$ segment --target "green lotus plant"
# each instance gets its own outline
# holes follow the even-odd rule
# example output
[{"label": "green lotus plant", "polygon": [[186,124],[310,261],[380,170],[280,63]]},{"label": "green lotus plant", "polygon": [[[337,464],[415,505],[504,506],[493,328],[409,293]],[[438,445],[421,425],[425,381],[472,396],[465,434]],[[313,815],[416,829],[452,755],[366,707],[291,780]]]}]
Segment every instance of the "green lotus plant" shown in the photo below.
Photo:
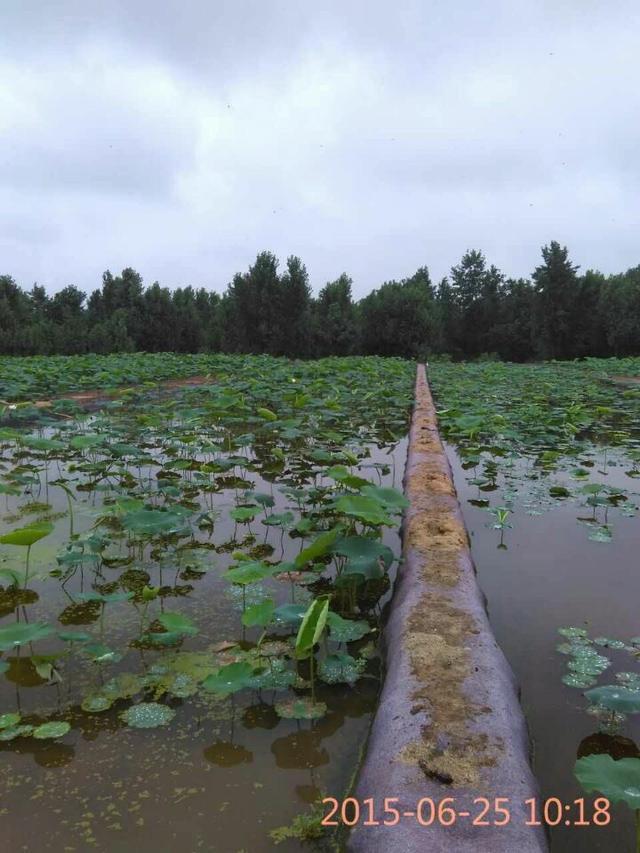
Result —
[{"label": "green lotus plant", "polygon": [[314,648],[319,641],[325,631],[329,609],[329,596],[323,596],[314,600],[309,606],[302,618],[295,642],[295,654],[298,659],[308,659],[311,685],[311,698],[314,705],[316,701],[315,697]]},{"label": "green lotus plant", "polygon": [[590,793],[598,792],[611,803],[622,802],[635,812],[636,832],[636,853],[640,853],[640,758],[623,758],[615,761],[609,754],[593,754],[577,759],[574,768],[574,774],[586,792]]},{"label": "green lotus plant", "polygon": [[29,580],[30,568],[30,555],[32,546],[37,542],[49,535],[54,530],[54,525],[49,522],[41,522],[19,528],[0,536],[0,543],[26,548],[25,571],[23,586],[26,589]]},{"label": "green lotus plant", "polygon": [[[100,357],[40,362],[41,377],[25,361],[22,380],[10,366],[15,389],[41,389],[40,393],[74,392],[92,382],[106,394],[85,413],[74,400],[48,409],[25,426],[16,414],[14,431],[0,432],[0,446],[6,466],[0,472],[0,488],[11,520],[32,516],[34,525],[53,524],[65,508],[69,527],[57,530],[56,563],[42,593],[34,619],[35,590],[17,591],[13,566],[2,566],[0,577],[10,585],[1,602],[30,620],[0,629],[0,677],[25,680],[44,708],[54,693],[62,711],[66,705],[110,739],[112,723],[145,729],[172,723],[175,699],[217,720],[247,701],[268,706],[270,726],[280,718],[317,721],[328,711],[317,698],[318,683],[344,686],[345,696],[366,671],[372,676],[379,617],[377,604],[391,583],[394,553],[381,539],[393,536],[407,501],[392,485],[397,443],[407,433],[415,366],[400,360],[349,358],[337,361],[292,363],[267,357],[209,355],[151,358],[152,368],[134,356],[125,354],[102,361]],[[164,375],[179,379],[187,364],[191,373],[215,374],[215,382],[166,390],[155,380]],[[50,504],[37,501],[43,464],[57,471]],[[47,639],[51,644],[17,663],[12,650]],[[365,689],[358,703],[373,701]],[[236,760],[235,752],[214,760]],[[58,691],[56,672],[65,680]]]}]

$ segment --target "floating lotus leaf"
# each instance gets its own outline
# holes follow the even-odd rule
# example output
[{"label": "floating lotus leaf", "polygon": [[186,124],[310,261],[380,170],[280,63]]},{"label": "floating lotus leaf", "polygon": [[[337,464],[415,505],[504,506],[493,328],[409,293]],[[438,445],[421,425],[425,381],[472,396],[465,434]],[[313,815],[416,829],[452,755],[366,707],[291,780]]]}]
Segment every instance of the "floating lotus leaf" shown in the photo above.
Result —
[{"label": "floating lotus leaf", "polygon": [[202,686],[208,691],[217,693],[221,695],[227,695],[243,689],[249,686],[255,674],[254,667],[244,661],[229,664],[220,668],[218,672],[211,675],[205,679]]},{"label": "floating lotus leaf", "polygon": [[576,468],[571,470],[571,475],[573,479],[579,480],[584,479],[590,476],[588,469],[582,468]]},{"label": "floating lotus leaf", "polygon": [[32,735],[34,731],[34,726],[23,724],[25,725],[19,725],[3,729],[0,732],[0,741],[11,741],[18,737],[27,737]]},{"label": "floating lotus leaf", "polygon": [[53,739],[61,737],[68,733],[70,731],[71,727],[69,723],[65,721],[61,721],[57,722],[51,722],[45,723],[34,728],[33,733],[33,737],[37,739]]},{"label": "floating lotus leaf", "polygon": [[337,642],[352,642],[360,639],[370,632],[371,628],[368,622],[364,620],[353,620],[345,619],[333,611],[329,611],[327,615],[327,624],[329,628],[331,639]]},{"label": "floating lotus leaf", "polygon": [[620,727],[627,719],[627,715],[618,711],[614,711],[599,705],[591,705],[586,709],[586,713],[598,719],[601,732],[616,735]]},{"label": "floating lotus leaf", "polygon": [[109,709],[113,705],[114,698],[99,692],[97,693],[90,694],[84,698],[81,704],[81,709],[88,713],[100,713]]},{"label": "floating lotus leaf", "polygon": [[325,703],[321,702],[313,702],[309,697],[296,697],[275,705],[276,713],[281,717],[287,719],[318,719],[324,716],[327,711],[327,707]]},{"label": "floating lotus leaf", "polygon": [[198,683],[191,677],[183,673],[178,673],[171,679],[167,685],[167,691],[172,695],[178,698],[187,698],[194,695],[198,689]]},{"label": "floating lotus leaf", "polygon": [[558,629],[558,633],[568,638],[583,638],[587,639],[588,633],[586,629],[579,628],[575,627],[564,627]]},{"label": "floating lotus leaf", "polygon": [[359,679],[366,665],[366,661],[354,658],[350,655],[343,653],[335,653],[326,657],[319,666],[318,673],[321,679],[327,683],[331,684],[342,683],[353,684]]},{"label": "floating lotus leaf", "polygon": [[580,642],[578,637],[577,639],[571,641],[572,652],[571,653],[574,658],[579,659],[584,659],[597,658],[601,657],[599,654],[591,644],[591,640],[589,643]]},{"label": "floating lotus leaf", "polygon": [[577,674],[588,675],[599,675],[610,666],[610,662],[606,657],[596,654],[586,655],[573,658],[567,665],[569,669]]},{"label": "floating lotus leaf", "polygon": [[621,650],[625,648],[626,644],[622,641],[614,639],[603,637],[596,637],[593,639],[593,643],[598,646],[611,648],[615,650]]},{"label": "floating lotus leaf", "polygon": [[623,801],[632,810],[640,810],[640,758],[623,758],[615,761],[609,754],[593,754],[578,759],[574,766],[574,774],[586,792],[599,792],[612,803]]},{"label": "floating lotus leaf", "polygon": [[591,703],[595,705],[602,706],[613,711],[618,711],[624,713],[636,713],[640,712],[640,690],[634,690],[616,685],[605,685],[589,691],[585,694]]},{"label": "floating lotus leaf", "polygon": [[615,676],[617,680],[630,689],[640,691],[640,673],[630,672],[618,672]]},{"label": "floating lotus leaf", "polygon": [[270,661],[270,665],[266,666],[262,672],[250,679],[248,685],[254,689],[259,690],[285,690],[295,682],[296,678],[296,673],[291,669],[287,668],[286,661],[277,658]]},{"label": "floating lotus leaf", "polygon": [[53,633],[53,628],[44,623],[15,623],[6,627],[0,628],[0,650],[4,651],[19,646],[39,640]]},{"label": "floating lotus leaf", "polygon": [[141,703],[132,706],[120,714],[120,718],[130,727],[137,728],[154,728],[169,725],[175,716],[176,711],[165,705],[157,703]]},{"label": "floating lotus leaf", "polygon": [[592,686],[596,683],[597,679],[588,675],[576,673],[570,673],[562,676],[562,682],[568,686],[576,688],[585,689]]},{"label": "floating lotus leaf", "polygon": [[121,698],[131,698],[141,691],[144,685],[141,677],[134,673],[120,673],[103,685],[101,692],[105,695],[111,697],[113,700]]},{"label": "floating lotus leaf", "polygon": [[589,540],[602,543],[608,543],[612,541],[612,532],[608,526],[601,526],[591,532],[588,536]]},{"label": "floating lotus leaf", "polygon": [[1,715],[0,716],[0,729],[14,727],[20,722],[21,716],[19,713],[6,713]]},{"label": "floating lotus leaf", "polygon": [[[190,676],[195,682],[200,682],[217,671],[218,667],[216,659],[212,653],[206,651],[190,652],[177,652],[169,656],[163,658],[162,669],[163,673],[180,673]],[[149,672],[154,672],[159,665],[154,665]]]}]

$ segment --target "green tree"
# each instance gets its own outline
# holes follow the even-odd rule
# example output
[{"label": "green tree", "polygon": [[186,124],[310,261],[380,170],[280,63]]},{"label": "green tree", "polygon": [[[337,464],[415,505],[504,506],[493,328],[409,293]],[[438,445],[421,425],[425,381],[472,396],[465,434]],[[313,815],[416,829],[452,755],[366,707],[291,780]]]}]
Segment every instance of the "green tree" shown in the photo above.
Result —
[{"label": "green tree", "polygon": [[313,343],[314,354],[319,357],[331,355],[345,356],[357,351],[359,342],[358,328],[355,308],[352,297],[352,281],[344,272],[337,280],[327,283],[321,290],[313,306]]},{"label": "green tree", "polygon": [[227,290],[226,319],[224,334],[224,345],[227,350],[251,353],[272,353],[277,349],[278,335],[275,326],[277,319],[279,279],[277,271],[278,261],[272,253],[265,251],[258,255],[255,262],[245,274],[237,273]]},{"label": "green tree", "polygon": [[86,351],[87,345],[87,319],[84,306],[86,294],[73,285],[69,285],[56,293],[49,301],[47,307],[47,314],[52,326],[53,347],[57,353],[66,354],[78,354]]},{"label": "green tree", "polygon": [[141,350],[151,352],[174,350],[176,346],[176,329],[175,314],[171,291],[165,287],[161,287],[158,282],[154,282],[151,286],[146,289],[142,297],[142,308],[145,321],[138,338],[138,345]]},{"label": "green tree", "polygon": [[225,320],[222,344],[224,348],[233,351],[286,355],[295,357],[306,354],[309,345],[310,329],[310,292],[307,271],[299,259],[292,256],[287,261],[286,272],[280,277],[278,273],[278,260],[271,252],[261,252],[246,274],[236,274],[228,289],[223,310]]},{"label": "green tree", "polygon": [[438,319],[433,290],[426,268],[422,268],[412,277],[399,282],[386,282],[359,302],[359,311],[361,327],[361,345],[364,353],[413,358],[423,358],[432,351],[439,337]]},{"label": "green tree", "polygon": [[493,330],[500,322],[501,292],[503,285],[503,277],[495,265],[487,268],[484,254],[477,250],[469,250],[462,256],[461,263],[451,268],[451,287],[457,307],[456,337],[453,342],[455,351],[462,352],[464,356],[473,358],[485,353],[496,351],[499,342]]},{"label": "green tree", "polygon": [[622,274],[611,276],[602,290],[599,307],[604,326],[607,353],[618,356],[637,355],[640,351],[640,265]]},{"label": "green tree", "polygon": [[287,269],[279,281],[277,301],[277,315],[274,319],[274,348],[275,354],[293,357],[301,357],[310,353],[311,315],[311,295],[306,268],[298,257],[290,256],[287,260]]},{"label": "green tree", "polygon": [[578,267],[569,262],[568,249],[553,241],[547,246],[542,247],[543,264],[537,267],[532,276],[537,295],[536,330],[538,354],[545,359],[561,359],[574,357],[576,353],[574,337],[574,310],[579,294],[579,288],[576,273]]},{"label": "green tree", "polygon": [[[90,298],[88,307],[90,325],[108,324],[116,314],[118,319],[113,321],[112,328],[118,332],[118,346],[123,347],[126,338],[135,349],[141,349],[145,334],[145,320],[143,306],[143,285],[142,278],[133,268],[125,268],[119,276],[114,276],[107,270],[103,275],[101,292],[94,292]],[[125,334],[123,338],[120,327],[124,322]]]},{"label": "green tree", "polygon": [[496,351],[503,360],[522,362],[532,359],[534,355],[532,322],[535,306],[536,293],[528,279],[506,279],[500,291],[500,305],[498,315],[491,332],[492,344],[490,351]]}]

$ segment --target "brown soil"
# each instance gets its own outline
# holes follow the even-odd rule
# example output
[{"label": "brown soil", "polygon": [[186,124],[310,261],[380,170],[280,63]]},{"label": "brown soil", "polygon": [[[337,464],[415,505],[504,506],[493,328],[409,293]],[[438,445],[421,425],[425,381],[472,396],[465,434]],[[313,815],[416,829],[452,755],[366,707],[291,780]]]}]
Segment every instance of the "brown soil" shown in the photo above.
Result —
[{"label": "brown soil", "polygon": [[[116,397],[127,391],[135,390],[129,386],[123,386],[109,392],[102,389],[96,389],[66,394],[60,397],[44,400],[33,401],[33,405],[37,408],[50,408],[56,400],[63,399],[69,399],[79,403],[83,403],[95,401],[96,399]],[[211,381],[211,377],[201,375],[179,379],[174,379],[158,382],[157,387],[168,389],[190,386],[196,386],[204,384]]]},{"label": "brown soil", "polygon": [[468,536],[457,507],[457,500],[448,464],[438,432],[435,412],[427,384],[419,378],[416,387],[416,398],[410,448],[415,460],[406,480],[406,493],[412,505],[405,523],[404,548],[419,557],[425,591],[411,613],[404,638],[416,684],[412,713],[424,711],[429,721],[422,729],[422,739],[409,744],[400,756],[402,761],[418,764],[428,778],[453,786],[477,785],[482,767],[494,766],[500,744],[490,742],[488,736],[479,732],[475,722],[491,709],[473,702],[466,694],[465,683],[473,669],[469,649],[478,630],[473,616],[453,604],[452,593],[461,581],[462,558],[468,550]]},{"label": "brown soil", "polygon": [[609,377],[612,382],[620,384],[626,384],[635,385],[640,384],[640,377],[634,376],[621,375],[619,376],[613,376]]}]

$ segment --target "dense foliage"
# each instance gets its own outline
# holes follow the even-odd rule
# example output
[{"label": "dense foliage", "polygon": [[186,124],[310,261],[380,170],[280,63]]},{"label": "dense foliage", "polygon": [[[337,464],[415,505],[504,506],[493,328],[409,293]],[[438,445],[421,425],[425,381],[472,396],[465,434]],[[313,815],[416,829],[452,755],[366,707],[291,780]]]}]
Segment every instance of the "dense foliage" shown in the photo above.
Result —
[{"label": "dense foliage", "polygon": [[[637,426],[640,421],[640,387],[635,379],[640,372],[640,359],[589,359],[579,362],[520,365],[496,363],[432,363],[429,380],[439,407],[438,416],[442,436],[455,445],[469,484],[479,490],[472,502],[496,518],[491,526],[500,532],[500,548],[516,507],[536,515],[553,509],[570,500],[592,512],[578,517],[578,522],[587,528],[589,540],[604,544],[613,540],[614,522],[618,516],[631,517],[637,513],[636,494],[628,488],[640,475]],[[625,473],[625,486],[614,483],[610,473],[615,470]]]},{"label": "dense foliage", "polygon": [[[523,688],[523,701],[536,751],[535,770],[543,793],[567,802],[586,792],[608,806],[623,802],[636,813],[636,827],[615,805],[605,847],[640,850],[640,637],[637,630],[637,537],[640,500],[640,358],[629,357],[525,364],[431,361],[428,376],[438,409],[440,431],[450,445],[457,487],[482,586],[489,600],[493,626]],[[547,345],[566,355],[569,306],[548,325]],[[586,827],[575,850],[596,850],[604,837]],[[561,821],[551,822],[551,848],[566,849]],[[550,662],[553,645],[561,657]],[[544,284],[547,270],[537,275]]]},{"label": "dense foliage", "polygon": [[[398,555],[396,528],[406,501],[397,488],[412,396],[415,368],[407,360],[358,357],[294,362],[280,358],[223,354],[194,356],[83,356],[4,360],[13,373],[0,392],[18,401],[42,389],[65,391],[93,383],[101,398],[69,399],[41,408],[18,402],[0,407],[0,741],[5,769],[0,782],[4,811],[16,815],[21,797],[44,779],[39,815],[48,815],[55,846],[110,847],[114,792],[122,788],[134,808],[119,811],[118,829],[134,832],[144,808],[159,809],[171,824],[184,817],[183,791],[206,802],[243,797],[242,779],[233,773],[237,764],[256,763],[244,780],[263,814],[271,802],[275,768],[328,766],[331,747],[331,784],[336,786],[335,756],[346,751],[343,738],[333,750],[331,736],[347,721],[349,738],[364,737],[379,685],[377,652],[380,607],[387,600]],[[277,778],[282,809],[269,815],[281,821],[295,803],[300,773]],[[58,819],[61,791],[67,804],[88,813],[81,826]],[[197,371],[210,375],[197,384],[156,384],[156,380]],[[209,766],[220,771],[195,788]],[[35,766],[24,771],[25,752],[34,754]],[[320,791],[327,779],[320,768],[314,782]]]},{"label": "dense foliage", "polygon": [[72,354],[144,351],[260,353],[293,357],[321,357],[329,355],[371,354],[423,358],[431,354],[449,354],[455,359],[470,359],[492,354],[507,361],[637,354],[640,340],[640,266],[618,275],[606,276],[591,270],[580,276],[564,247],[553,241],[542,249],[542,261],[529,280],[507,278],[494,266],[488,266],[481,251],[469,251],[436,288],[424,266],[408,279],[386,282],[359,301],[353,301],[350,278],[345,274],[327,284],[313,297],[305,267],[298,258],[290,256],[282,272],[274,255],[263,251],[246,273],[237,273],[223,295],[203,288],[183,287],[172,291],[156,282],[145,288],[139,274],[129,267],[117,277],[106,271],[100,288],[88,296],[72,284],[50,297],[40,285],[27,292],[7,276],[0,276],[0,353],[10,355]]},{"label": "dense foliage", "polygon": [[577,363],[556,363],[525,365],[510,365],[498,363],[453,364],[443,362],[433,363],[429,370],[429,381],[438,405],[439,426],[444,437],[457,445],[462,454],[478,445],[498,448],[501,456],[508,453],[535,457],[540,463],[551,458],[574,460],[594,444],[625,447],[628,453],[635,452],[637,441],[637,425],[640,421],[640,388],[632,379],[628,385],[615,383],[615,378],[636,377],[640,374],[640,358],[606,359],[589,358]]}]

